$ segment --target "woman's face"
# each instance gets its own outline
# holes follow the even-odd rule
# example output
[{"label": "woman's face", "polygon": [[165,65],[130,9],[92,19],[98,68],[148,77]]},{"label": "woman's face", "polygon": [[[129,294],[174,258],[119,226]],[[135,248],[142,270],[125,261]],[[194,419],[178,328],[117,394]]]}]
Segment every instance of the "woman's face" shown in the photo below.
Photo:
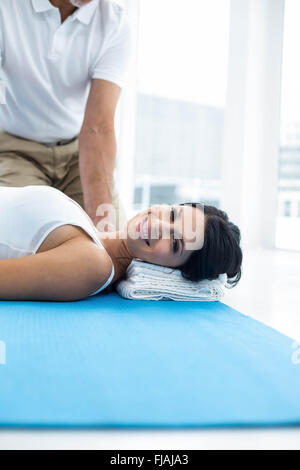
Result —
[{"label": "woman's face", "polygon": [[193,251],[202,248],[204,240],[205,222],[205,218],[204,213],[201,208],[196,208],[189,206],[181,206],[157,205],[139,213],[127,222],[127,236],[126,241],[128,249],[134,258],[138,258],[147,262],[168,267],[178,267],[186,262]]}]

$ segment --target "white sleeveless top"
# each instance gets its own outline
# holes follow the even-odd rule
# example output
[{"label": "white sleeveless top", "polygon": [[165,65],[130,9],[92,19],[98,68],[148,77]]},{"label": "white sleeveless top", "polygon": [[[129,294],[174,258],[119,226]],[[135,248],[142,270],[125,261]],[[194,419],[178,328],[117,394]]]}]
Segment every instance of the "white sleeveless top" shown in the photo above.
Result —
[{"label": "white sleeveless top", "polygon": [[[20,257],[35,254],[41,244],[51,231],[60,226],[68,224],[80,227],[89,235],[100,248],[105,249],[98,237],[98,232],[91,219],[78,203],[57,189],[52,187],[41,185],[30,185],[23,187],[0,187],[0,259],[4,259]],[[112,271],[107,281],[96,291],[89,295],[94,295],[98,293],[108,286],[112,280],[114,275],[114,268],[112,264]]]}]

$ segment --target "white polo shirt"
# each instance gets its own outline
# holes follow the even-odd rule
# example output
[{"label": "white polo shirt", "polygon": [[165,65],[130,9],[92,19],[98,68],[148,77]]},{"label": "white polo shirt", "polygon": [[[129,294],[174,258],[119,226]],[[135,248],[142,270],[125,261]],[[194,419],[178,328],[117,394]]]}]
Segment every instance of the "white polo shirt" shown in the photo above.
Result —
[{"label": "white polo shirt", "polygon": [[15,135],[40,142],[52,142],[73,137],[79,133],[82,123],[87,99],[92,78],[109,80],[122,88],[129,55],[130,34],[127,18],[122,7],[108,0],[96,0],[78,9],[62,23],[59,11],[47,0],[0,0],[0,44],[2,63],[0,70],[0,76],[6,88],[6,104],[0,105],[0,128]]}]

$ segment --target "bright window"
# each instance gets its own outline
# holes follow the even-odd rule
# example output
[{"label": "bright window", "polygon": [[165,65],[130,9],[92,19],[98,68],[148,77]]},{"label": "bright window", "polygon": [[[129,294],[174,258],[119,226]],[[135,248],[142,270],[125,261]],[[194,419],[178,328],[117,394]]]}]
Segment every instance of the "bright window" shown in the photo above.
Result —
[{"label": "bright window", "polygon": [[299,0],[286,0],[285,5],[284,38],[282,76],[281,119],[281,138],[279,160],[278,216],[277,221],[276,246],[280,248],[289,249],[300,250],[300,84],[300,66],[299,55],[300,33],[299,23],[300,13],[300,4]]},{"label": "bright window", "polygon": [[136,210],[158,203],[175,203],[187,201],[196,201],[218,205],[220,197],[221,164],[223,148],[224,109],[225,103],[227,79],[230,0],[179,0],[140,0],[139,42],[138,59],[138,86],[136,142],[135,149],[135,189],[134,200]]}]

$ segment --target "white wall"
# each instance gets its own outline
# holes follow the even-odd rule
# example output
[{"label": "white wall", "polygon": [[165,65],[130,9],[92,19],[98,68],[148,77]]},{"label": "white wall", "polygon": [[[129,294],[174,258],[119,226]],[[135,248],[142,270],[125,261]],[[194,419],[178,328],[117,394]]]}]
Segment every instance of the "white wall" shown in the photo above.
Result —
[{"label": "white wall", "polygon": [[276,222],[278,186],[277,180],[279,139],[281,75],[283,28],[284,0],[232,0],[231,11],[229,63],[226,115],[225,113],[225,139],[222,175],[222,196],[221,205],[229,214],[230,218],[241,227],[244,248],[274,247]]},{"label": "white wall", "polygon": [[136,121],[137,80],[137,59],[138,37],[138,29],[139,7],[138,0],[123,0],[122,2],[129,17],[131,28],[131,57],[128,69],[126,85],[122,91],[116,118],[116,124],[118,144],[117,166],[116,177],[116,184],[123,204],[126,212],[130,214],[133,201],[134,189],[134,167],[135,145]]}]

